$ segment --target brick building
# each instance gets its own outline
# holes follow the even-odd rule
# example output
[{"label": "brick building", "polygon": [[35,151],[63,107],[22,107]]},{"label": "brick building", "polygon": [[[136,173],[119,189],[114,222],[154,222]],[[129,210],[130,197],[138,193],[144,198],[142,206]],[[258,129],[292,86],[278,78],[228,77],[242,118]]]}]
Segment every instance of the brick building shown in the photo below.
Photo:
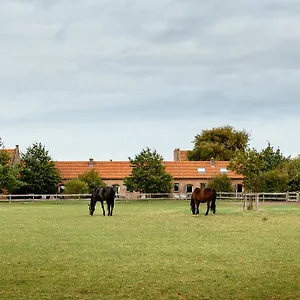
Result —
[{"label": "brick building", "polygon": [[[173,192],[181,194],[191,192],[196,186],[201,187],[205,186],[213,177],[219,174],[227,174],[231,179],[236,191],[243,191],[243,176],[227,169],[228,163],[227,161],[214,161],[213,159],[210,161],[187,161],[187,154],[188,150],[182,150],[178,148],[174,150],[174,161],[164,161],[165,169],[174,177],[173,188]],[[60,171],[64,182],[71,179],[76,179],[81,174],[92,169],[97,171],[102,179],[106,184],[115,186],[120,194],[125,194],[127,189],[123,181],[125,177],[131,174],[131,169],[129,161],[94,161],[92,158],[86,161],[56,161],[56,166]],[[14,165],[20,162],[20,155],[19,144],[13,149],[6,149],[1,151],[8,151],[12,158],[12,164]]]},{"label": "brick building", "polygon": [[[174,161],[163,161],[167,171],[174,177],[173,190],[176,193],[183,193],[190,192],[197,186],[205,186],[215,175],[222,174],[227,174],[231,179],[236,191],[243,191],[243,176],[239,175],[232,171],[227,170],[228,162],[226,161],[187,161],[186,157],[187,153],[187,150],[174,149]],[[123,178],[131,174],[131,169],[129,161],[95,161],[92,159],[85,161],[57,161],[56,166],[60,171],[64,181],[77,178],[81,174],[92,169],[95,169],[106,184],[116,186],[120,194],[123,194],[127,192],[126,186],[124,185]]]}]

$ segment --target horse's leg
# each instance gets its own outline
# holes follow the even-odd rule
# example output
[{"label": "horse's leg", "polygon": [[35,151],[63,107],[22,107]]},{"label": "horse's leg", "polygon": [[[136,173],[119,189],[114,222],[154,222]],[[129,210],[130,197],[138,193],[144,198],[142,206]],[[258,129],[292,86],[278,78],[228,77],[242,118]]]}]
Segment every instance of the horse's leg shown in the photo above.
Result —
[{"label": "horse's leg", "polygon": [[109,201],[107,201],[108,216],[112,216],[112,203]]},{"label": "horse's leg", "polygon": [[103,216],[105,216],[105,212],[103,200],[101,200],[101,204],[103,213]]},{"label": "horse's leg", "polygon": [[192,214],[195,215],[195,204],[193,200],[194,199],[191,199],[190,206],[191,206]]},{"label": "horse's leg", "polygon": [[199,215],[199,211],[200,201],[197,201],[195,205],[196,207],[196,215]]},{"label": "horse's leg", "polygon": [[207,204],[207,210],[205,214],[206,215],[208,215],[210,208],[210,201],[208,201]]},{"label": "horse's leg", "polygon": [[214,198],[212,201],[211,208],[213,212],[213,216],[216,212],[216,201]]},{"label": "horse's leg", "polygon": [[112,216],[114,207],[114,199],[110,204],[110,216]]},{"label": "horse's leg", "polygon": [[216,212],[216,203],[214,200],[211,205],[211,208],[213,212],[213,216]]},{"label": "horse's leg", "polygon": [[111,214],[111,211],[110,202],[107,202],[107,204],[108,216],[112,215]]},{"label": "horse's leg", "polygon": [[92,201],[89,205],[88,203],[89,209],[89,215],[92,216],[93,216],[95,209],[95,204],[92,203]]}]

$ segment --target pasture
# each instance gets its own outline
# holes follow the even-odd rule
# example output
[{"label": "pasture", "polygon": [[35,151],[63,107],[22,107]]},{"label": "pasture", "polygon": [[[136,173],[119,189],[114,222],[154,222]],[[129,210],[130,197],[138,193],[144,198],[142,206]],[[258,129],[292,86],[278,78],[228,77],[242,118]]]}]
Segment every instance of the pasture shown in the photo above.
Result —
[{"label": "pasture", "polygon": [[242,210],[242,204],[217,202],[217,215],[204,216],[206,205],[200,204],[200,216],[192,216],[189,207],[189,201],[146,201],[116,202],[113,217],[103,217],[99,203],[93,217],[88,216],[87,201],[16,203],[0,203],[0,299],[148,299],[300,299],[300,205],[295,203],[273,204],[262,204],[258,212]]}]

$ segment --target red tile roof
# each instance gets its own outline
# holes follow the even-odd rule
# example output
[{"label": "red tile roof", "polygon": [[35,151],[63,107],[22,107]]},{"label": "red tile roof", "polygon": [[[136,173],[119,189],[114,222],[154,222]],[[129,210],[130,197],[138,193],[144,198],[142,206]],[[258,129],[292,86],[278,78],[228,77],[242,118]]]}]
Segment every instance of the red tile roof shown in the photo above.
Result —
[{"label": "red tile roof", "polygon": [[[177,162],[169,161],[164,162],[167,172],[171,173],[174,179],[192,179],[190,178],[197,179],[211,178],[214,176],[221,174],[220,169],[222,168],[226,169],[228,165],[227,161],[214,161],[214,167],[211,166],[209,161],[181,161]],[[232,171],[228,170],[227,174],[230,178],[239,179],[243,178],[243,176],[239,175]],[[199,167],[201,170],[198,171]]]},{"label": "red tile roof", "polygon": [[7,151],[10,155],[12,158],[14,155],[14,153],[15,149],[0,149],[0,151]]},{"label": "red tile roof", "polygon": [[123,161],[93,161],[93,167],[90,167],[88,161],[57,161],[56,164],[57,167],[60,171],[63,179],[72,179],[76,178],[81,174],[85,172],[93,169],[97,171],[102,179],[122,179],[131,173],[131,168],[129,162]]},{"label": "red tile roof", "polygon": [[[81,174],[94,168],[100,175],[102,179],[122,179],[131,174],[131,169],[129,161],[94,161],[94,166],[90,167],[88,161],[57,161],[56,166],[60,171],[63,179],[72,179],[76,178]],[[211,167],[210,162],[206,161],[165,161],[166,171],[170,173],[176,179],[187,179],[210,178],[220,173],[220,168],[227,168],[228,162],[224,161],[215,161],[215,167]],[[243,175],[238,175],[234,172],[228,170],[228,176],[232,178],[241,179]],[[198,172],[198,168],[205,168],[205,172]]]}]

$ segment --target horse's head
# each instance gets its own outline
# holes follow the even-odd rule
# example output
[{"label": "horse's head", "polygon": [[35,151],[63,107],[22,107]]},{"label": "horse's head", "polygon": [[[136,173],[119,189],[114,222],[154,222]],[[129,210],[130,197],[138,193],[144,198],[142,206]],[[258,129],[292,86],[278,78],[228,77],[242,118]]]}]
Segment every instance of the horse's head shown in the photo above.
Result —
[{"label": "horse's head", "polygon": [[93,212],[94,214],[95,209],[94,205],[88,204],[89,208],[89,215],[92,216],[93,216]]}]

